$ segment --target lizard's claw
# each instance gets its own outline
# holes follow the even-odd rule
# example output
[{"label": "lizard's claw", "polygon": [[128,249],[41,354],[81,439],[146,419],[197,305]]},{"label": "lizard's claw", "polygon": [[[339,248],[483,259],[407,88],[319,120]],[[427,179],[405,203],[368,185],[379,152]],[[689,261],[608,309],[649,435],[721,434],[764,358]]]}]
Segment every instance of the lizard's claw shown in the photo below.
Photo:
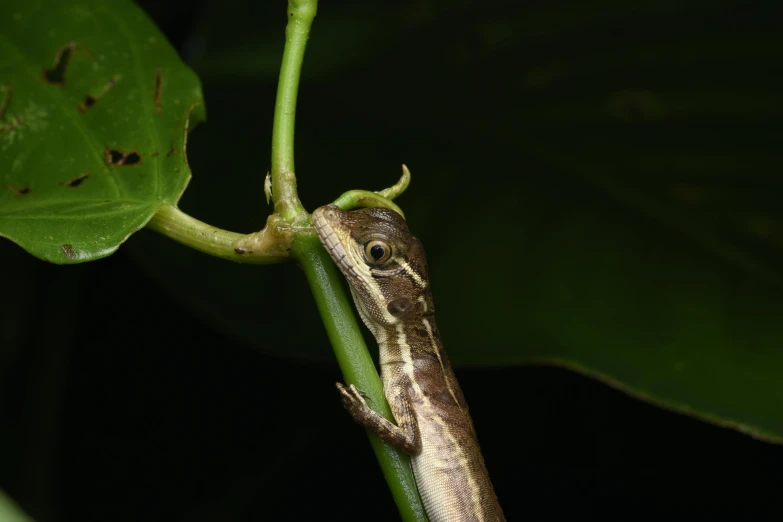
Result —
[{"label": "lizard's claw", "polygon": [[336,386],[340,394],[343,405],[354,418],[358,418],[365,417],[367,413],[370,409],[366,402],[367,396],[354,385],[352,384],[346,386],[340,383],[336,383]]}]

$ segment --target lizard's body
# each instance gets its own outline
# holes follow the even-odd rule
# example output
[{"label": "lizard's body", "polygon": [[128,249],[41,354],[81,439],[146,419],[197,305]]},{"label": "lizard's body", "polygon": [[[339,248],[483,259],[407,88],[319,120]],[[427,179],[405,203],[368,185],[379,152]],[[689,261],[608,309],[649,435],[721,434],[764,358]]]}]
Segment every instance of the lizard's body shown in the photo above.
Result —
[{"label": "lizard's body", "polygon": [[415,479],[430,522],[497,522],[505,520],[490,481],[464,397],[446,356],[435,321],[424,251],[419,240],[410,233],[403,218],[391,210],[376,208],[345,212],[332,205],[315,210],[312,220],[321,240],[346,277],[361,317],[379,343],[381,372],[384,392],[397,424],[392,424],[367,406],[360,392],[353,386],[338,385],[344,404],[356,421],[375,432],[379,437],[410,455]]}]

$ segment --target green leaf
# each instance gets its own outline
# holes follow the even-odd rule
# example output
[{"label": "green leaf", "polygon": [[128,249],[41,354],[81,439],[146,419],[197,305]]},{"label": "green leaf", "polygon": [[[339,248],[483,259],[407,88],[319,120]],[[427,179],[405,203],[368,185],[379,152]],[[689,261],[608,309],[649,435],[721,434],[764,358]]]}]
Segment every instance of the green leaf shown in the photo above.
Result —
[{"label": "green leaf", "polygon": [[185,154],[187,131],[204,116],[200,83],[144,13],[128,0],[81,3],[9,1],[0,4],[0,233],[36,256],[55,263],[77,263],[111,255],[128,236],[146,224],[162,202],[176,203],[190,180],[190,171]]}]

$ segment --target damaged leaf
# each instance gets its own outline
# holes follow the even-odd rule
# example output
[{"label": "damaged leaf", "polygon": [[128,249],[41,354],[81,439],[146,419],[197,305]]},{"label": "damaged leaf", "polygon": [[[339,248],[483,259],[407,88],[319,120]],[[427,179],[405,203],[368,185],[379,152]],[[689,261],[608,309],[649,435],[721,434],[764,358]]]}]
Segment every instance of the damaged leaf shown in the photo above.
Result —
[{"label": "damaged leaf", "polygon": [[33,255],[55,263],[77,263],[111,255],[128,236],[145,225],[162,202],[176,204],[191,176],[184,151],[188,129],[204,117],[200,82],[146,15],[130,1],[107,1],[76,5],[52,2],[41,4],[12,0],[0,3],[0,235],[12,240]]}]

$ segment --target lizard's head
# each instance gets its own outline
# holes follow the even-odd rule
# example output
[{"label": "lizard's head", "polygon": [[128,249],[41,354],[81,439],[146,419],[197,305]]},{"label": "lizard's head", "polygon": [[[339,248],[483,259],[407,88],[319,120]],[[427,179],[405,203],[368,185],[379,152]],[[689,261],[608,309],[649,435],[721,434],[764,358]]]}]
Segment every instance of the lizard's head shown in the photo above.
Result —
[{"label": "lizard's head", "polygon": [[313,224],[322,243],[347,279],[362,318],[372,331],[375,325],[389,326],[432,310],[432,302],[430,297],[425,253],[420,241],[409,232],[405,219],[392,210],[383,208],[365,208],[345,212],[332,204],[316,209],[313,213]]}]

